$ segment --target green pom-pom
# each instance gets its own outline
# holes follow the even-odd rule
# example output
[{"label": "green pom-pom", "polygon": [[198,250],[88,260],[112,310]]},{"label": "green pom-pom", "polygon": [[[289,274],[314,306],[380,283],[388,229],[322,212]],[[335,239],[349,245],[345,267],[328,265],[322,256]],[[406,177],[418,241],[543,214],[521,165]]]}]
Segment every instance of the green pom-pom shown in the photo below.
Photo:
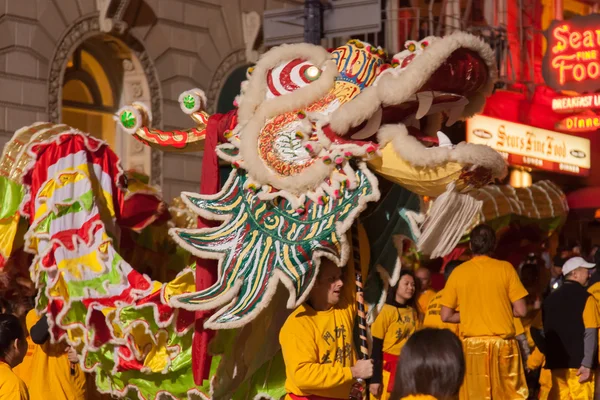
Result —
[{"label": "green pom-pom", "polygon": [[120,116],[120,120],[122,124],[125,128],[129,129],[133,128],[136,124],[136,118],[134,114],[130,111],[126,110],[122,112]]},{"label": "green pom-pom", "polygon": [[196,100],[194,96],[190,94],[187,94],[183,99],[183,103],[186,108],[191,110],[192,109],[194,108],[196,104]]}]

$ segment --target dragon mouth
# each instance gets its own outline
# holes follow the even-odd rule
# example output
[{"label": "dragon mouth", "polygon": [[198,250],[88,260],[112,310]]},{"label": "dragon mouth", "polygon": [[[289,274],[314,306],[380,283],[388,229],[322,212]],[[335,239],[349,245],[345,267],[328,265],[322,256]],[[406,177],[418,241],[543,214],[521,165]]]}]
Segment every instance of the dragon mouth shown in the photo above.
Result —
[{"label": "dragon mouth", "polygon": [[440,146],[440,136],[439,132],[442,126],[450,127],[460,119],[468,102],[467,98],[458,94],[433,91],[424,91],[412,96],[410,100],[401,104],[391,106],[381,107],[370,119],[351,129],[346,136],[352,141],[361,141],[378,142],[377,134],[380,126],[401,124],[405,125],[410,135],[414,137],[426,147]]},{"label": "dragon mouth", "polygon": [[410,135],[417,139],[424,147],[432,147],[450,144],[448,138],[440,131],[444,126],[449,127],[458,121],[466,118],[481,110],[486,96],[490,94],[495,72],[493,61],[487,54],[471,44],[470,48],[459,43],[454,50],[448,51],[448,43],[444,46],[445,39],[441,39],[417,56],[404,57],[398,67],[385,70],[367,95],[375,105],[368,105],[368,113],[355,112],[360,115],[347,124],[340,123],[340,116],[354,112],[348,108],[332,115],[332,130],[345,137],[345,142],[381,142],[378,133],[380,128],[387,125],[404,125]]}]

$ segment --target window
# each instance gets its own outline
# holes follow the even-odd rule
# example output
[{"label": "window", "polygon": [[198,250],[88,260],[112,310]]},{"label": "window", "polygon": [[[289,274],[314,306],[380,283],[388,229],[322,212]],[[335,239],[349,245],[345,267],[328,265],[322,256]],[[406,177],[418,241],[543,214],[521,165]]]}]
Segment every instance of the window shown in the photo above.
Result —
[{"label": "window", "polygon": [[113,116],[117,109],[114,87],[111,82],[107,73],[96,57],[86,49],[84,45],[75,50],[68,63],[65,73],[62,95],[62,122],[73,127],[105,141],[113,148],[115,148],[115,133],[116,127]]}]

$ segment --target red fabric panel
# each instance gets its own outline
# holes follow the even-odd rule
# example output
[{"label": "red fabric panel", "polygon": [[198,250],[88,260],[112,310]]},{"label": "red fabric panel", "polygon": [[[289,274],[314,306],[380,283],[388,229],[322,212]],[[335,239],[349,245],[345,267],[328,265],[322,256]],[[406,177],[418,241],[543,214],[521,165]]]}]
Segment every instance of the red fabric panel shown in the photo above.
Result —
[{"label": "red fabric panel", "polygon": [[[216,147],[219,142],[225,142],[224,133],[234,128],[237,122],[237,110],[224,114],[216,114],[211,116],[207,123],[205,146],[202,165],[200,189],[200,194],[216,194],[219,190],[220,186],[218,158],[216,152]],[[195,384],[200,386],[203,380],[209,378],[210,366],[212,359],[208,351],[208,344],[214,335],[214,331],[204,329],[203,325],[206,319],[211,315],[212,311],[197,311],[196,315],[195,330],[193,341],[192,359]],[[217,260],[198,259],[196,261],[196,290],[200,291],[209,288],[217,281]],[[214,221],[198,218],[198,228],[210,227],[219,224]]]}]

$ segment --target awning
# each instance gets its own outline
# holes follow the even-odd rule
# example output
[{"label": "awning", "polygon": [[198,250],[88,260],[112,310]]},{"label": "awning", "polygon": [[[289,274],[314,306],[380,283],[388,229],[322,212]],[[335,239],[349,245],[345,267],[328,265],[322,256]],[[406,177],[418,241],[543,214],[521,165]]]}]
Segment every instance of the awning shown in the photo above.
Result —
[{"label": "awning", "polygon": [[591,186],[593,187],[588,187],[577,190],[567,195],[567,199],[568,205],[571,210],[581,210],[579,211],[588,210],[593,211],[595,214],[595,210],[600,209],[600,186]]}]

